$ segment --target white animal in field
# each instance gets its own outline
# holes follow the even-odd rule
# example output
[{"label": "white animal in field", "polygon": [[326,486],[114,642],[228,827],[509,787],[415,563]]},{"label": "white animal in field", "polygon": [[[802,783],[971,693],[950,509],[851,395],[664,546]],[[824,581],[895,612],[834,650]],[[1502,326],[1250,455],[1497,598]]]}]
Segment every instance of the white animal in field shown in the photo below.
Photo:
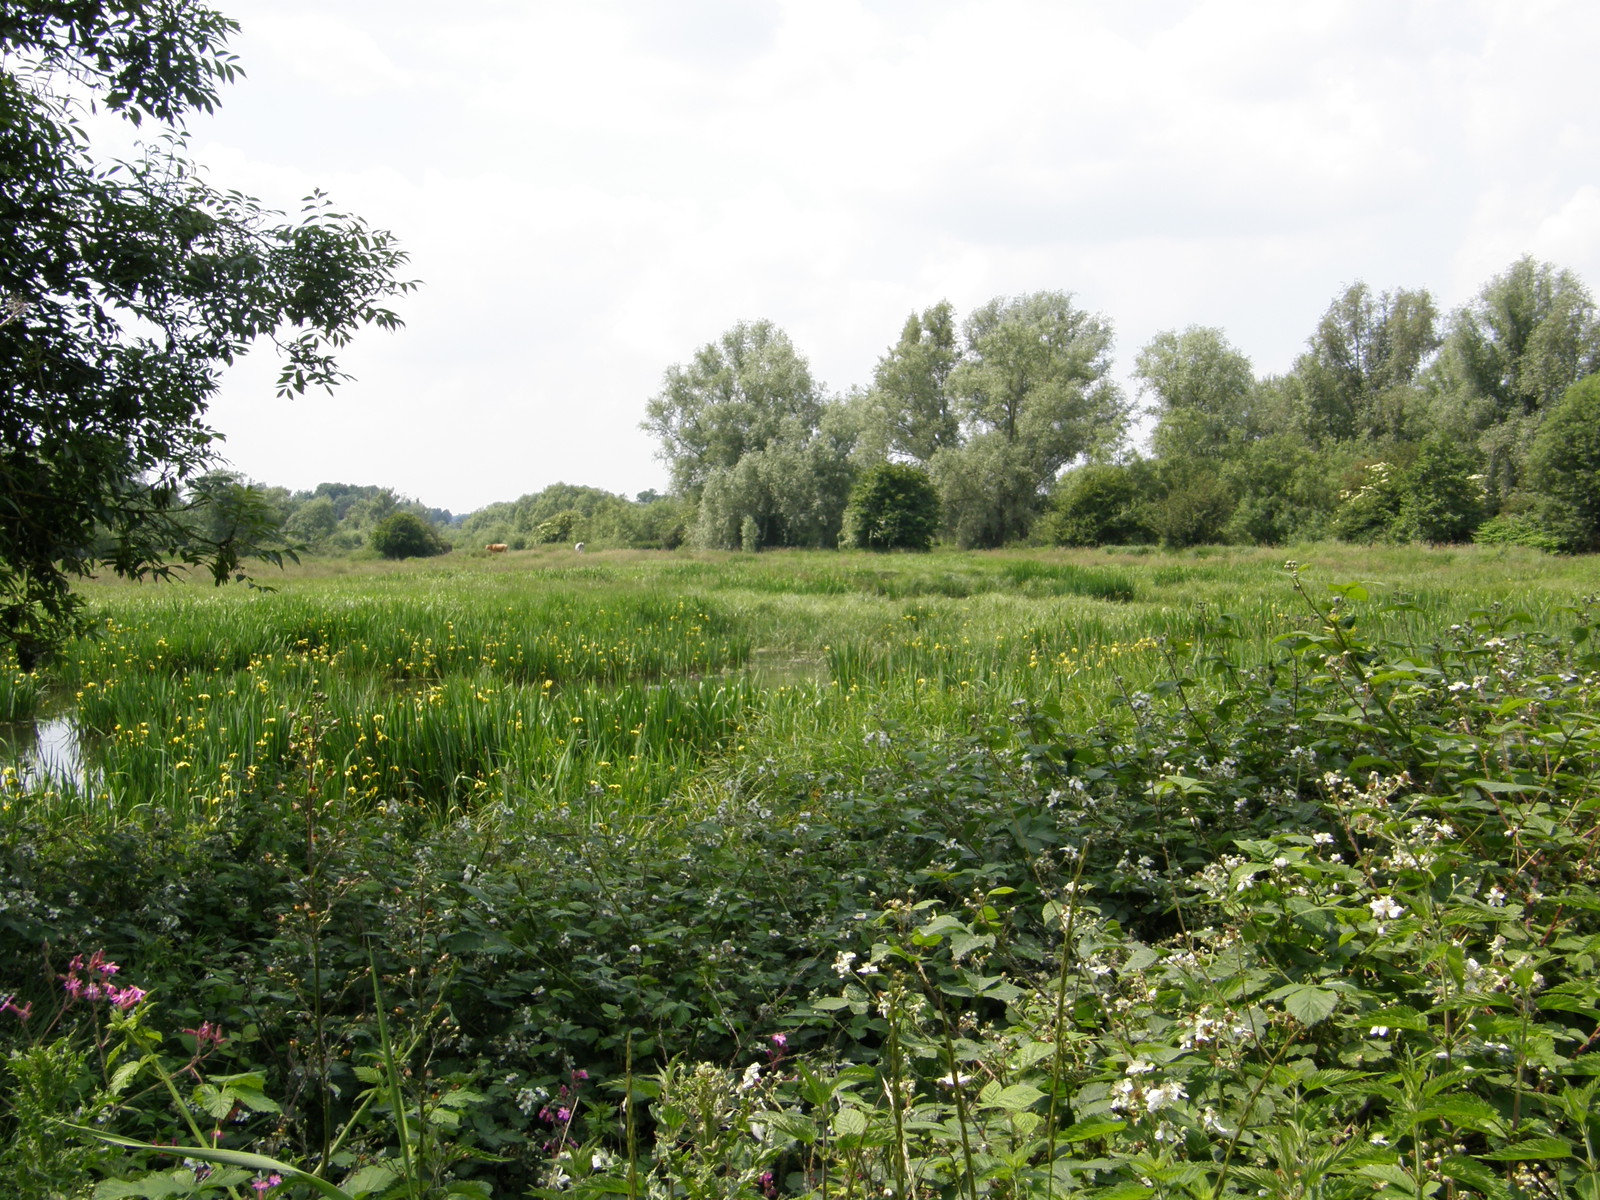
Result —
[{"label": "white animal in field", "polygon": [[507,544],[501,543],[492,543],[485,546],[486,551],[493,554],[505,553],[508,549]]},{"label": "white animal in field", "polygon": [[585,543],[581,542],[577,542],[574,547],[575,552],[581,554],[585,552]]}]

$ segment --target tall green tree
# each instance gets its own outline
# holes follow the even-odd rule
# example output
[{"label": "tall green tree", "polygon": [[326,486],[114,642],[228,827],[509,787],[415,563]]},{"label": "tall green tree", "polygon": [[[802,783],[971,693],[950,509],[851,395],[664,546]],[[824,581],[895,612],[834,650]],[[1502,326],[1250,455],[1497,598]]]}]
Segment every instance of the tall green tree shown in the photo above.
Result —
[{"label": "tall green tree", "polygon": [[1118,386],[1110,379],[1112,328],[1106,319],[1078,308],[1069,293],[1044,291],[1011,299],[997,298],[974,312],[965,324],[966,354],[948,380],[967,436],[962,445],[937,451],[930,466],[940,487],[947,522],[963,545],[997,545],[1026,535],[1059,469],[1079,458],[1111,450],[1124,435],[1129,409]]},{"label": "tall green tree", "polygon": [[644,429],[657,434],[677,492],[698,505],[693,538],[706,547],[755,549],[772,546],[831,546],[836,543],[853,476],[849,458],[855,435],[854,417],[844,406],[826,401],[806,362],[783,332],[767,321],[737,324],[717,341],[701,347],[689,363],[667,369],[661,392],[648,403]]},{"label": "tall green tree", "polygon": [[797,353],[786,333],[768,321],[740,322],[715,341],[698,348],[689,363],[668,367],[661,392],[648,402],[643,428],[660,438],[659,456],[668,464],[675,490],[697,501],[713,475],[733,469],[746,454],[760,451],[781,437],[793,440],[796,430],[808,432],[818,427],[824,399],[805,359]]},{"label": "tall green tree", "polygon": [[[297,219],[266,210],[247,197],[210,188],[186,157],[182,129],[188,114],[211,111],[238,69],[226,45],[237,24],[196,0],[39,0],[0,6],[0,635],[28,667],[77,624],[82,605],[70,587],[74,577],[107,567],[131,576],[164,571],[169,561],[194,557],[170,517],[183,502],[183,479],[206,468],[216,435],[203,422],[223,369],[259,338],[273,339],[286,355],[278,390],[293,394],[341,380],[334,355],[363,324],[393,329],[400,321],[384,302],[412,286],[395,275],[406,259],[391,237],[314,199]],[[91,105],[147,129],[142,155],[115,165],[96,155],[81,118]]]},{"label": "tall green tree", "polygon": [[1528,484],[1539,495],[1542,523],[1565,550],[1586,552],[1600,550],[1600,375],[1591,375],[1568,388],[1540,428],[1527,457]]},{"label": "tall green tree", "polygon": [[1600,323],[1591,294],[1574,273],[1525,256],[1485,284],[1475,299],[1455,314],[1433,381],[1438,395],[1436,421],[1457,438],[1475,438],[1484,457],[1491,498],[1507,494],[1520,484],[1526,454],[1543,417],[1574,383],[1600,369]]},{"label": "tall green tree", "polygon": [[1163,459],[1191,456],[1211,458],[1237,444],[1254,439],[1260,432],[1253,405],[1257,390],[1250,360],[1229,343],[1220,329],[1192,326],[1181,332],[1165,331],[1157,334],[1136,356],[1134,373],[1143,394],[1153,395],[1156,402],[1149,411],[1158,418],[1151,440],[1154,450]]},{"label": "tall green tree", "polygon": [[1436,308],[1428,291],[1401,289],[1374,295],[1366,283],[1357,280],[1329,305],[1294,369],[1303,387],[1306,431],[1317,444],[1361,439],[1397,441],[1419,437],[1424,413],[1417,381],[1439,346]]},{"label": "tall green tree", "polygon": [[880,428],[885,450],[925,464],[940,450],[957,446],[961,438],[960,417],[949,388],[950,376],[961,361],[954,310],[947,300],[908,317],[897,342],[877,364],[868,401],[869,410]]}]

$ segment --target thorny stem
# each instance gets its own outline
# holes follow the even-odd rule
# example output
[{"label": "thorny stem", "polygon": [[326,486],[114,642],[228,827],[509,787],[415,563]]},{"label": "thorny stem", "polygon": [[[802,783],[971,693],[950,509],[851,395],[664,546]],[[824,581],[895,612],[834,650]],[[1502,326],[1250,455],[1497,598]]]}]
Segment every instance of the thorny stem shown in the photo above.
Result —
[{"label": "thorny stem", "polygon": [[1046,1200],[1053,1200],[1054,1171],[1060,1095],[1065,1055],[1064,1036],[1068,965],[1079,902],[1079,887],[1087,859],[1089,844],[1087,840],[1079,848],[1078,862],[1071,885],[1070,903],[1064,924],[1061,963],[1058,979],[1053,1037],[1055,1052],[1052,1068],[1052,1084],[1046,1131],[1047,1158]]},{"label": "thorny stem", "polygon": [[969,1192],[972,1200],[977,1200],[976,1171],[970,1141],[968,1125],[968,1114],[950,1029],[950,1023],[941,992],[928,978],[922,964],[919,960],[916,964],[917,972],[928,992],[932,995],[940,1016],[941,1030],[951,1085],[956,1104]]}]

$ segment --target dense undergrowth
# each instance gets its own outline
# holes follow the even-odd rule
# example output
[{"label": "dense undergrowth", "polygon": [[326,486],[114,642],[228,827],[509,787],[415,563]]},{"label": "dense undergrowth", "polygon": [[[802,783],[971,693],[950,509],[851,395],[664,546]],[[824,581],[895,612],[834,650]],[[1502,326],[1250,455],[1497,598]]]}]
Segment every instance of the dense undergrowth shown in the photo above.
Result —
[{"label": "dense undergrowth", "polygon": [[[312,1194],[336,1183],[348,1194],[932,1195],[1600,1195],[1600,1055],[1594,842],[1600,681],[1586,602],[1458,605],[1282,576],[1236,606],[1150,605],[1154,582],[1120,563],[1132,596],[1066,622],[1056,599],[974,587],[967,602],[851,593],[806,642],[806,609],[791,610],[796,655],[821,654],[831,678],[766,687],[730,674],[630,684],[595,668],[508,684],[493,673],[548,630],[479,624],[442,609],[435,632],[317,624],[266,613],[306,646],[268,647],[231,633],[243,656],[231,677],[196,650],[186,667],[145,668],[147,654],[185,644],[185,608],[140,627],[128,617],[66,666],[89,711],[123,686],[110,658],[160,687],[139,720],[187,715],[197,745],[192,693],[228,682],[277,727],[260,754],[193,792],[95,808],[117,774],[51,793],[13,778],[0,827],[8,1064],[0,1173],[16,1195]],[[522,688],[590,726],[629,696],[674,696],[709,713],[678,765],[632,793],[594,781],[529,786],[529,766],[559,758],[552,741],[513,768],[506,728],[539,712]],[[390,752],[402,779],[359,782],[373,727],[399,727],[436,690],[441,711],[478,713],[468,731],[437,723],[453,754],[472,736],[496,748],[448,781],[415,731]],[[758,589],[725,589],[685,601],[728,658],[777,641]],[[142,1143],[179,1139],[192,1163],[66,1131],[61,1121]],[[205,1145],[271,1156],[198,1170]],[[599,740],[584,768],[630,749]],[[971,571],[959,558],[914,572]],[[571,663],[599,661],[574,640]]]}]

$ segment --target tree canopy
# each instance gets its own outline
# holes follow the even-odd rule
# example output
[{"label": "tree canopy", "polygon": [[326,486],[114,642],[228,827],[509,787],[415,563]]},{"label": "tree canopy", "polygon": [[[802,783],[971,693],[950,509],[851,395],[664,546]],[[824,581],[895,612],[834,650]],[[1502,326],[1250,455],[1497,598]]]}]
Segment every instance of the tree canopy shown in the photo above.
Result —
[{"label": "tree canopy", "polygon": [[[0,633],[27,666],[76,625],[80,607],[70,579],[107,567],[131,576],[164,571],[172,561],[213,562],[184,535],[182,481],[209,465],[217,436],[203,421],[223,369],[262,337],[284,352],[278,390],[284,394],[331,386],[343,378],[334,357],[361,325],[399,326],[386,301],[414,286],[396,276],[406,259],[391,236],[312,197],[294,219],[209,184],[188,157],[182,126],[189,114],[211,111],[238,68],[226,45],[237,24],[196,0],[43,0],[0,10],[0,552]],[[130,161],[108,161],[95,153],[80,118],[91,103],[148,131],[140,154]]]}]

